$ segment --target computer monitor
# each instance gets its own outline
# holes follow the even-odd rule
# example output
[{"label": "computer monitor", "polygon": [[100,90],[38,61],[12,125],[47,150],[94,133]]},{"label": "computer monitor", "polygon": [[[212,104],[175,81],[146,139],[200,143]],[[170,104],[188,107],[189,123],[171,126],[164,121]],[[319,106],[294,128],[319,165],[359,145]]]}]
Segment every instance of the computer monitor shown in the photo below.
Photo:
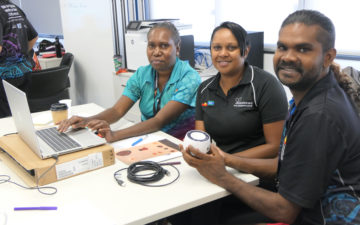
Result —
[{"label": "computer monitor", "polygon": [[183,35],[179,37],[181,38],[181,40],[180,53],[179,58],[185,61],[188,61],[190,65],[194,68],[195,64],[194,55],[194,36],[192,35]]},{"label": "computer monitor", "polygon": [[248,31],[248,36],[251,46],[251,48],[247,58],[247,60],[249,63],[250,64],[258,67],[263,69],[264,65],[264,32],[256,32]]}]

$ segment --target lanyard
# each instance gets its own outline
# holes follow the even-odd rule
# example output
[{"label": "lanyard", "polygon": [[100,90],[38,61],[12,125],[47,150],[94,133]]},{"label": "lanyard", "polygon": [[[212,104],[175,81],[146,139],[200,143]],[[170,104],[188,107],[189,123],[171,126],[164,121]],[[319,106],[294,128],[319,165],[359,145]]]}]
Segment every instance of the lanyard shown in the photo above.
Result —
[{"label": "lanyard", "polygon": [[290,117],[293,115],[296,109],[296,106],[293,98],[289,101],[290,109]]},{"label": "lanyard", "polygon": [[281,165],[281,160],[282,162],[285,153],[285,149],[287,141],[287,138],[288,132],[292,125],[292,117],[294,113],[296,110],[296,106],[293,98],[289,101],[289,105],[290,105],[288,117],[285,122],[284,126],[280,143],[280,148],[278,160],[278,166],[276,182],[277,184],[277,189],[279,185],[279,183],[278,178]]},{"label": "lanyard", "polygon": [[296,106],[293,98],[289,101],[289,105],[290,105],[288,117],[285,122],[283,130],[281,139],[280,146],[279,163],[283,158],[285,149],[287,141],[287,136],[290,126],[291,128],[290,122],[291,124],[292,117],[296,109]]},{"label": "lanyard", "polygon": [[154,116],[160,111],[161,105],[161,99],[163,95],[165,88],[166,84],[165,84],[163,89],[159,97],[159,98],[156,99],[158,88],[158,73],[156,72],[154,80],[154,95],[153,112],[153,116]]}]

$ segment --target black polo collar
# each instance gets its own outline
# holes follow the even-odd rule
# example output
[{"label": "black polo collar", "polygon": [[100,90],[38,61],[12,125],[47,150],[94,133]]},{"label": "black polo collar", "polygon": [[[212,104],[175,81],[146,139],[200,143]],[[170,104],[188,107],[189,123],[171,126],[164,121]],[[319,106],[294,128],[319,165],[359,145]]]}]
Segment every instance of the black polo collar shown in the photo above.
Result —
[{"label": "black polo collar", "polygon": [[327,89],[328,89],[337,85],[339,85],[338,84],[331,69],[328,74],[317,82],[305,95],[297,107],[297,109],[302,109],[307,107],[309,102],[320,93]]},{"label": "black polo collar", "polygon": [[[242,78],[238,85],[237,85],[232,88],[235,88],[241,85],[246,85],[251,83],[252,76],[252,72],[251,68],[248,63],[249,62],[245,62],[245,70]],[[221,75],[219,71],[214,78],[212,79],[214,79],[208,87],[209,89],[216,90],[219,88],[219,83]]]}]

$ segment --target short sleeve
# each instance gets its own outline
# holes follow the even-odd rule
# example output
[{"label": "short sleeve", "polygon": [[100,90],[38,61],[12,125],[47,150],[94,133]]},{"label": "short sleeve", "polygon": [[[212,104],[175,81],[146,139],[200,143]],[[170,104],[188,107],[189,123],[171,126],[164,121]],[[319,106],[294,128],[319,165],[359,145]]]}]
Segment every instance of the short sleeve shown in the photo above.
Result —
[{"label": "short sleeve", "polygon": [[138,69],[129,79],[126,84],[126,86],[123,92],[123,95],[129,97],[132,101],[136,102],[141,96],[141,87],[139,77],[142,73],[140,69]]},{"label": "short sleeve", "polygon": [[176,87],[175,94],[173,95],[171,100],[177,101],[195,108],[196,96],[197,90],[201,80],[198,74],[195,72],[189,71],[191,72],[188,72],[177,82]]},{"label": "short sleeve", "polygon": [[28,39],[29,41],[33,39],[38,36],[38,33],[37,32],[30,22],[26,19],[26,23],[28,30],[27,28],[27,33]]},{"label": "short sleeve", "polygon": [[288,104],[286,94],[283,87],[277,79],[270,74],[268,74],[268,80],[264,84],[260,92],[261,94],[259,97],[259,109],[261,113],[261,119],[263,124],[274,122],[281,120],[285,120],[288,112]]},{"label": "short sleeve", "polygon": [[33,39],[38,36],[38,34],[34,27],[33,26],[27,18],[26,14],[24,12],[21,8],[17,7],[17,8],[24,18],[24,22],[27,27],[26,28],[27,32],[27,36],[28,40],[29,41]]},{"label": "short sleeve", "polygon": [[310,208],[314,206],[316,202],[320,199],[327,187],[332,176],[344,154],[343,149],[346,144],[342,136],[339,128],[325,115],[321,113],[313,113],[302,116],[290,130],[288,135],[285,149],[278,176],[279,182],[279,192],[283,197],[300,206],[306,208]]}]

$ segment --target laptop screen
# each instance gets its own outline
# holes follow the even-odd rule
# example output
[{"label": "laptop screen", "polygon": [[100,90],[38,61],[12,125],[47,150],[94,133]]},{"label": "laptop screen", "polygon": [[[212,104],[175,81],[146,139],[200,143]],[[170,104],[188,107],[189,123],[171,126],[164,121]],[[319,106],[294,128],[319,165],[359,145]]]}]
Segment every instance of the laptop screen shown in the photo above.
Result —
[{"label": "laptop screen", "polygon": [[18,133],[25,143],[28,144],[31,149],[41,158],[40,146],[39,145],[38,139],[35,133],[35,129],[33,123],[30,111],[25,93],[4,80],[2,80],[12,115]]}]

